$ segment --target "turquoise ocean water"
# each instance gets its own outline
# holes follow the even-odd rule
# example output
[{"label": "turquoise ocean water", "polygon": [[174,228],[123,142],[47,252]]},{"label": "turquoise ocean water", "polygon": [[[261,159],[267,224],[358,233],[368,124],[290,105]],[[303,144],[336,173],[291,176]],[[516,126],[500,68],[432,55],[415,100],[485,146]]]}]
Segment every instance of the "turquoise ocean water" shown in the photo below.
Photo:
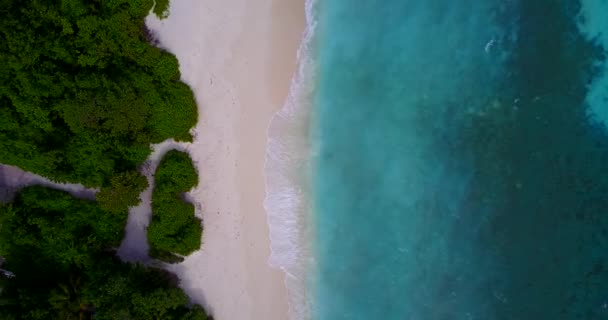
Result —
[{"label": "turquoise ocean water", "polygon": [[571,320],[608,319],[608,4],[607,0],[360,0],[307,1],[308,27],[299,55],[300,68],[286,106],[274,117],[269,133],[266,200],[272,244],[271,264],[286,271],[292,319],[326,320]]},{"label": "turquoise ocean water", "polygon": [[309,249],[314,267],[308,279],[310,319],[481,320],[608,319],[608,133],[608,74],[605,62],[608,45],[608,0],[459,0],[318,1],[314,7],[314,39],[308,49],[314,66],[314,89],[308,96],[313,116],[311,127],[312,173],[310,219],[313,248]]}]

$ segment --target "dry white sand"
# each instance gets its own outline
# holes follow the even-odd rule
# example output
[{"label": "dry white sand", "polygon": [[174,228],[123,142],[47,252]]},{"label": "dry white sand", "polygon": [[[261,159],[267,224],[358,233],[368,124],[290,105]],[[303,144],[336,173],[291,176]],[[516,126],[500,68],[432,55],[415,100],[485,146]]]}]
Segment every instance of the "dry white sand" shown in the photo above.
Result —
[{"label": "dry white sand", "polygon": [[188,147],[199,171],[201,184],[190,196],[201,205],[197,212],[203,220],[204,225],[202,250],[188,257],[184,263],[169,268],[182,278],[182,286],[195,302],[203,304],[214,316],[216,320],[286,320],[288,306],[283,274],[267,265],[270,252],[267,220],[263,205],[265,193],[264,165],[268,125],[272,116],[284,103],[296,65],[296,54],[304,29],[304,0],[172,0],[169,18],[159,21],[153,17],[148,18],[148,25],[158,35],[161,45],[177,55],[183,80],[193,88],[199,108],[200,120],[195,130],[195,142]]}]

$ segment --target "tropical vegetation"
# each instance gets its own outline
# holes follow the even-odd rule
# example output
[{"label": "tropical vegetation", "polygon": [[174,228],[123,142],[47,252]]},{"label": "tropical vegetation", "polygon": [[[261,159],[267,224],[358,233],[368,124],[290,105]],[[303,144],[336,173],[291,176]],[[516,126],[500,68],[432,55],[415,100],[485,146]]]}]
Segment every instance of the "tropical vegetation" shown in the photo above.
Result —
[{"label": "tropical vegetation", "polygon": [[126,212],[119,213],[102,210],[94,201],[76,199],[64,192],[37,186],[23,189],[17,196],[13,203],[0,206],[0,255],[6,260],[2,268],[15,276],[0,275],[0,319],[77,319],[90,318],[94,314],[96,319],[207,319],[204,310],[198,306],[190,307],[188,298],[177,286],[177,277],[162,270],[121,262],[114,253],[122,238]]},{"label": "tropical vegetation", "polygon": [[187,85],[179,81],[178,61],[173,55],[152,45],[154,37],[144,24],[144,18],[153,7],[153,0],[3,0],[0,6],[0,112],[0,163],[14,165],[58,181],[78,182],[90,187],[99,187],[109,185],[111,178],[136,169],[150,154],[150,145],[172,137],[187,141],[192,139],[188,131],[197,121],[196,107],[192,92]]},{"label": "tropical vegetation", "polygon": [[179,262],[184,259],[177,255],[185,256],[200,248],[202,231],[201,222],[194,214],[195,210],[194,206],[185,200],[183,194],[198,185],[198,174],[190,158],[187,153],[171,149],[162,159],[155,174],[155,185],[152,196],[152,219],[148,228],[147,233],[150,246],[150,255],[166,262]]},{"label": "tropical vegetation", "polygon": [[[203,320],[209,318],[200,306],[192,305],[178,284],[175,276],[163,270],[120,261],[115,253],[123,238],[128,209],[140,202],[139,196],[149,183],[138,171],[151,152],[151,144],[173,138],[179,141],[192,141],[190,130],[198,120],[193,92],[180,80],[179,65],[175,56],[155,46],[158,42],[143,20],[152,11],[162,18],[168,15],[169,0],[105,0],[0,0],[0,134],[0,163],[17,166],[55,181],[77,183],[100,189],[96,201],[76,199],[64,192],[36,186],[21,190],[12,203],[0,205],[0,320],[75,319],[162,319]],[[161,256],[178,257],[200,246],[201,227],[191,205],[177,200],[180,193],[196,185],[196,172],[192,170],[180,175],[174,171],[189,168],[182,154],[179,161],[166,161],[157,180],[155,221],[150,239]],[[170,232],[161,231],[157,227],[173,226]],[[168,218],[180,219],[168,224]],[[167,172],[176,175],[171,180]]]}]

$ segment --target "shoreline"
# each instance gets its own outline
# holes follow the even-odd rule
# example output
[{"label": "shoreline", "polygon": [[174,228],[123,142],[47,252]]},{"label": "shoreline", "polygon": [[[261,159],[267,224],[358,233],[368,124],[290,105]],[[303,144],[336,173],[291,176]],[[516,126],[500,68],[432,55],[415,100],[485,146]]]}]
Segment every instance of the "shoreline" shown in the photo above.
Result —
[{"label": "shoreline", "polygon": [[285,273],[285,284],[288,292],[289,318],[293,320],[302,320],[309,319],[311,315],[313,295],[311,285],[315,276],[314,233],[312,193],[313,175],[313,143],[311,131],[314,126],[314,100],[316,69],[314,46],[317,24],[314,12],[315,0],[305,0],[306,25],[297,54],[298,60],[297,69],[291,81],[288,97],[282,108],[274,114],[267,130],[267,148],[264,166],[266,182],[266,196],[264,200],[264,207],[267,212],[271,243],[270,265],[280,269]]},{"label": "shoreline", "polygon": [[304,0],[265,0],[254,4],[244,0],[198,2],[193,0],[173,0],[167,19],[160,21],[153,17],[147,17],[147,24],[157,35],[162,46],[177,56],[183,80],[193,89],[199,110],[199,122],[194,130],[195,141],[189,146],[190,154],[198,169],[201,183],[189,195],[197,203],[197,215],[203,219],[203,241],[201,249],[190,256],[181,264],[166,267],[180,277],[181,285],[194,302],[200,303],[217,319],[254,319],[287,320],[288,307],[284,273],[269,266],[270,244],[268,220],[263,205],[265,194],[264,164],[266,155],[267,133],[271,118],[283,105],[287,97],[292,78],[296,70],[296,55],[304,30]]}]

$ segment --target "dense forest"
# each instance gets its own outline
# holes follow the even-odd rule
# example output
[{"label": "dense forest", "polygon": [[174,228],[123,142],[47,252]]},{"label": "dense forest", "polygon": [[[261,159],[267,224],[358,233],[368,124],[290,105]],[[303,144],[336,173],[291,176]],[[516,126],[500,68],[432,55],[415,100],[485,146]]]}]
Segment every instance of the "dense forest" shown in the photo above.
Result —
[{"label": "dense forest", "polygon": [[193,319],[202,320],[208,318],[201,307],[188,308],[188,297],[177,286],[175,277],[161,270],[123,263],[116,258],[114,251],[122,239],[126,213],[113,213],[99,208],[95,202],[75,199],[65,192],[35,186],[23,189],[12,204],[0,206],[0,254],[6,260],[2,268],[16,275],[0,281],[0,319],[80,319],[88,313],[95,313],[95,319]]},{"label": "dense forest", "polygon": [[[150,152],[150,145],[172,137],[178,140],[192,140],[189,131],[197,121],[196,106],[191,89],[179,80],[178,61],[174,56],[152,45],[154,37],[144,24],[144,18],[153,7],[153,0],[2,0],[0,7],[0,133],[0,163],[14,165],[58,181],[78,182],[90,187],[108,186],[112,177],[133,170],[146,159]],[[164,1],[154,9],[161,15],[165,12],[168,1]]]},{"label": "dense forest", "polygon": [[[188,298],[177,286],[177,277],[163,270],[121,262],[114,254],[124,235],[128,208],[139,204],[139,194],[148,187],[148,182],[138,171],[151,152],[151,145],[170,138],[191,142],[190,128],[197,122],[197,111],[193,94],[187,85],[179,81],[178,61],[173,55],[154,46],[157,42],[143,20],[151,11],[160,17],[167,17],[170,0],[105,0],[0,0],[0,152],[0,163],[13,165],[59,182],[73,182],[100,189],[96,201],[78,200],[63,192],[41,187],[30,187],[22,190],[10,204],[0,204],[0,320],[41,319],[91,319],[94,313],[96,319],[170,319],[203,320],[208,318],[201,306],[191,305]],[[180,154],[175,162],[169,156],[160,167],[155,194],[155,218],[149,239],[159,258],[182,260],[175,253],[185,255],[199,248],[202,230],[192,205],[181,201],[178,196],[198,183],[196,173],[187,154]]]},{"label": "dense forest", "polygon": [[152,196],[152,218],[147,233],[150,246],[150,255],[166,262],[182,262],[182,258],[175,254],[185,256],[200,248],[202,230],[200,220],[194,216],[195,210],[194,205],[183,200],[183,193],[189,191],[198,184],[198,176],[190,158],[187,153],[175,150],[167,153],[160,163],[155,174],[155,185]]}]

